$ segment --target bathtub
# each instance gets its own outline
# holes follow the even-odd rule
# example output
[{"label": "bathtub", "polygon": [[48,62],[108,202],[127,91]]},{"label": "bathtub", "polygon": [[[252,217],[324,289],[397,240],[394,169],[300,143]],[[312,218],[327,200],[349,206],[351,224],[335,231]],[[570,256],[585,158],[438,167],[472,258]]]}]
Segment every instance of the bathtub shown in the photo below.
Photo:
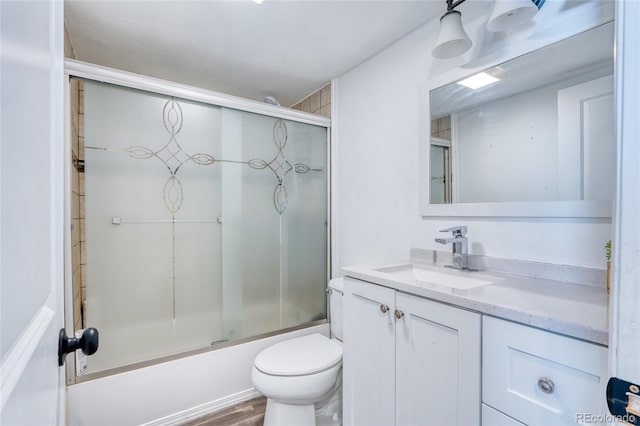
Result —
[{"label": "bathtub", "polygon": [[250,375],[255,356],[263,349],[275,343],[291,338],[318,332],[329,337],[330,327],[327,323],[215,350],[68,386],[67,390],[68,414],[68,425],[75,426],[175,425],[255,397],[260,395],[252,386]]}]

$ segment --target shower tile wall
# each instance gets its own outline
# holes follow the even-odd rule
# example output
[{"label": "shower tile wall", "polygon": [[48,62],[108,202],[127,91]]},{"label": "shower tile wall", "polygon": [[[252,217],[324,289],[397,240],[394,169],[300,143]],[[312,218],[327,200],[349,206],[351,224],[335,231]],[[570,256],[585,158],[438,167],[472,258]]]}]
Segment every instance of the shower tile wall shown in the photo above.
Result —
[{"label": "shower tile wall", "polygon": [[313,113],[329,117],[331,117],[331,84],[328,84],[312,94],[308,97],[290,108],[306,112]]},{"label": "shower tile wall", "polygon": [[439,137],[444,139],[451,140],[451,117],[452,116],[448,115],[431,121],[431,135],[435,137]]},{"label": "shower tile wall", "polygon": [[[72,254],[72,284],[73,296],[74,330],[83,328],[82,308],[85,297],[84,277],[85,261],[85,244],[84,223],[85,219],[84,208],[84,174],[83,170],[84,156],[84,115],[83,106],[84,90],[82,81],[72,79],[70,83],[71,147],[72,166],[71,171],[71,217],[73,228],[71,232]],[[66,58],[76,58],[65,25],[64,50]]]}]

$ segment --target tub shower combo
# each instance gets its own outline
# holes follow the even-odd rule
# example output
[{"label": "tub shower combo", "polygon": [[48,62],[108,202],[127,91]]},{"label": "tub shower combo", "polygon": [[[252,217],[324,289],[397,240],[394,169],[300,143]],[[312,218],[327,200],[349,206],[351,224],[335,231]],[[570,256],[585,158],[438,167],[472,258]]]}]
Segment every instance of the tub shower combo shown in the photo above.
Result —
[{"label": "tub shower combo", "polygon": [[166,95],[87,80],[80,82],[80,135],[83,158],[80,179],[82,262],[81,324],[100,330],[100,350],[76,370],[87,378],[256,338],[327,319],[325,291],[328,271],[328,127]]}]

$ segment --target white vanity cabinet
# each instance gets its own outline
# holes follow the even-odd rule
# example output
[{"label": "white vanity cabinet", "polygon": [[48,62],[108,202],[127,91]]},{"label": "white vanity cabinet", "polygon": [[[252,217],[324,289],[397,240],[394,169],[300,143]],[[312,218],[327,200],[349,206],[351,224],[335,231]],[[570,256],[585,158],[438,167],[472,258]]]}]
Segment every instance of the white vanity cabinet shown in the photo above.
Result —
[{"label": "white vanity cabinet", "polygon": [[399,425],[459,425],[472,426],[480,424],[480,412],[481,314],[399,292],[395,290],[367,282],[346,278],[344,298],[344,357],[343,361],[344,405],[344,424],[348,426]]},{"label": "white vanity cabinet", "polygon": [[482,426],[499,426],[525,424],[530,426],[571,425],[578,423],[593,423],[585,420],[587,416],[602,416],[608,413],[606,406],[605,389],[607,378],[607,349],[602,346],[489,316],[483,316],[482,391],[483,399]]}]

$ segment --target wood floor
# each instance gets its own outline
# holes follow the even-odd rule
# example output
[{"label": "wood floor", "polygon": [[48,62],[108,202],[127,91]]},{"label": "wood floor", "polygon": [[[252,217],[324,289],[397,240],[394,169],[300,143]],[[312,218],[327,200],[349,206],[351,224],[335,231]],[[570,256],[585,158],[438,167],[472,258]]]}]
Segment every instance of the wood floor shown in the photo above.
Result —
[{"label": "wood floor", "polygon": [[231,407],[221,411],[198,418],[182,424],[181,426],[262,426],[263,424],[266,405],[266,397],[260,397]]}]

